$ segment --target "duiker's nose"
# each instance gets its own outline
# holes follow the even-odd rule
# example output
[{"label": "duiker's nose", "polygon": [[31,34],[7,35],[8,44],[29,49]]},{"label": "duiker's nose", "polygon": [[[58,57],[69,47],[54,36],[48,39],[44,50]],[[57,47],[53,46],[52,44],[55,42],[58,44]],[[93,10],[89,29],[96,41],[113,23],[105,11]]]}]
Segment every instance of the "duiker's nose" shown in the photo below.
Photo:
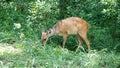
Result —
[{"label": "duiker's nose", "polygon": [[41,45],[44,46],[44,44]]},{"label": "duiker's nose", "polygon": [[43,40],[41,40],[41,44],[43,47],[44,43],[43,45]]},{"label": "duiker's nose", "polygon": [[43,47],[45,45],[42,41],[41,43]]}]

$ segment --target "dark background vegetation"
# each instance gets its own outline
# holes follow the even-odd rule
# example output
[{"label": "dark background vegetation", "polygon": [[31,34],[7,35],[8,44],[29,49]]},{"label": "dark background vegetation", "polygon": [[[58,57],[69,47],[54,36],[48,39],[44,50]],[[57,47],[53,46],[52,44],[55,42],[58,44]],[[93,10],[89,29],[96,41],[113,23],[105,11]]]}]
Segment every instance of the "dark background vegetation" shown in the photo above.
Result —
[{"label": "dark background vegetation", "polygon": [[[0,0],[0,68],[30,68],[119,68],[120,66],[120,0]],[[65,49],[61,49],[60,45],[61,45],[63,40],[62,37],[58,36],[54,36],[50,37],[48,41],[46,46],[41,46],[41,28],[44,27],[46,31],[50,28],[52,28],[54,24],[58,21],[68,17],[72,17],[74,16],[82,18],[87,21],[90,25],[90,27],[88,33],[88,37],[91,43],[91,51],[88,53],[85,51],[79,48],[78,43],[78,41],[74,35],[70,35],[67,40],[66,44]],[[87,51],[87,46],[84,42],[83,46]]]},{"label": "dark background vegetation", "polygon": [[[15,40],[19,41],[20,40],[27,40],[40,41],[41,33],[41,28],[43,27],[47,30],[53,26],[57,21],[65,18],[75,16],[85,19],[91,26],[88,33],[88,36],[91,43],[91,48],[94,49],[98,49],[98,50],[103,48],[113,49],[119,50],[120,46],[120,4],[119,0],[85,0],[87,1],[81,0],[41,0],[35,1],[37,0],[0,0],[0,42],[6,42],[10,43]],[[75,45],[79,43],[75,41],[78,39],[73,38],[76,36],[70,36],[67,41],[66,46],[68,48],[72,49],[73,45]],[[48,43],[50,44],[52,42],[57,44],[61,44],[62,42],[62,38],[60,37],[52,37],[52,39],[49,39]],[[15,23],[20,24],[21,24],[21,28],[17,29],[14,25]],[[23,36],[21,38],[21,35],[25,35]]]}]

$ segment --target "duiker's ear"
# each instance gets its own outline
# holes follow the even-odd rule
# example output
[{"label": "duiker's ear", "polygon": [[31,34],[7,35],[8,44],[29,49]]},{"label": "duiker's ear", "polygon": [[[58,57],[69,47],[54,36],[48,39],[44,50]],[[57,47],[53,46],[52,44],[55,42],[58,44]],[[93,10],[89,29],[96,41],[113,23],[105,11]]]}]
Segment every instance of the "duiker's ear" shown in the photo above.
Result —
[{"label": "duiker's ear", "polygon": [[40,31],[45,32],[45,29],[43,28],[40,29],[42,30]]}]

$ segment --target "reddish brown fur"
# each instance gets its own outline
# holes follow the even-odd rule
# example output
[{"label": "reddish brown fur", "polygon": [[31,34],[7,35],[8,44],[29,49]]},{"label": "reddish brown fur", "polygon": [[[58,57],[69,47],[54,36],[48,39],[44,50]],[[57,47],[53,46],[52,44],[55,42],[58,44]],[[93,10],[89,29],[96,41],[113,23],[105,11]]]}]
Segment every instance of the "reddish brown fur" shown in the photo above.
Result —
[{"label": "reddish brown fur", "polygon": [[[51,36],[55,34],[57,34],[62,35],[64,40],[63,43],[63,48],[64,48],[67,37],[67,35],[71,34],[75,34],[77,37],[80,43],[82,44],[82,39],[85,41],[88,46],[88,50],[90,50],[90,43],[88,39],[87,38],[87,33],[89,26],[89,24],[84,20],[80,18],[76,17],[69,17],[71,18],[67,18],[60,21],[51,29],[47,32],[48,33],[42,32],[41,40],[42,39],[44,44],[44,41],[46,44],[47,39]],[[45,40],[46,41],[43,40],[44,38]]]}]

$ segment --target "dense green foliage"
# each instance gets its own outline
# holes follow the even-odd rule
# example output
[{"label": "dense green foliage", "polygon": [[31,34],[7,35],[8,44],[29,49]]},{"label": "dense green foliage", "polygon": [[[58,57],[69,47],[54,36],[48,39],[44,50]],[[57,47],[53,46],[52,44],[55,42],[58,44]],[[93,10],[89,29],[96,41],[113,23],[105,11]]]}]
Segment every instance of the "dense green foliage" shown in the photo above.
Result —
[{"label": "dense green foliage", "polygon": [[[27,51],[23,51],[23,54],[18,55],[18,54],[7,56],[10,54],[6,53],[2,55],[0,51],[0,60],[1,66],[5,64],[10,61],[12,64],[11,63],[11,67],[17,67],[22,66],[26,67],[27,63],[29,68],[32,64],[33,60],[35,60],[35,66],[41,66],[46,68],[46,67],[50,68],[51,66],[54,67],[59,67],[63,65],[63,67],[62,68],[70,67],[74,66],[79,67],[79,66],[83,68],[86,67],[88,68],[92,66],[94,68],[99,68],[103,67],[108,68],[115,68],[119,66],[120,54],[120,0],[68,0],[0,0],[0,43],[6,43],[10,44],[15,47],[21,48]],[[88,57],[88,54],[85,53],[80,51],[80,49],[76,46],[78,43],[77,39],[73,36],[69,36],[67,40],[66,47],[66,48],[71,51],[62,51],[59,46],[61,45],[62,41],[62,37],[58,36],[54,36],[50,38],[49,39],[47,43],[48,45],[46,47],[42,47],[40,39],[41,35],[41,28],[43,27],[47,30],[53,26],[56,22],[60,20],[68,17],[72,17],[73,16],[79,17],[84,19],[89,23],[91,27],[89,28],[88,37],[91,43],[91,47],[92,51],[90,54],[92,58]],[[86,44],[83,44],[83,46],[86,50],[87,48]],[[92,56],[95,55],[94,57]],[[84,65],[86,64],[87,66]]]}]

